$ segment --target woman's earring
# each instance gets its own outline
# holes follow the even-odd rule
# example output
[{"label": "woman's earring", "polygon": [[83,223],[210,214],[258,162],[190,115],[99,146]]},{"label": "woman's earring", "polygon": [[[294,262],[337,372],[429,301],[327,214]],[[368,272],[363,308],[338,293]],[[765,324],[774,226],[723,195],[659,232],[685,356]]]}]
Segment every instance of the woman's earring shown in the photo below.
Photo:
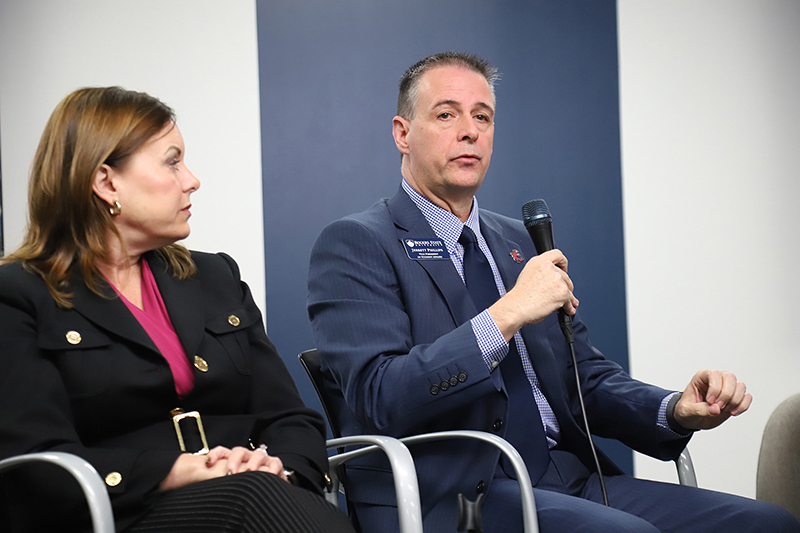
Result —
[{"label": "woman's earring", "polygon": [[110,215],[113,217],[118,217],[121,213],[121,205],[119,201],[115,201],[113,206],[109,208]]}]

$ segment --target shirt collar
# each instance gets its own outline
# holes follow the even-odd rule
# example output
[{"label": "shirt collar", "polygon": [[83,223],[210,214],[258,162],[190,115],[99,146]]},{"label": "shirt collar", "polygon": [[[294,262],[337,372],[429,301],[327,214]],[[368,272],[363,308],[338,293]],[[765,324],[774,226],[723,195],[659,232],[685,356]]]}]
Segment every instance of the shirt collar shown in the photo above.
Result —
[{"label": "shirt collar", "polygon": [[443,240],[449,252],[453,253],[464,226],[467,225],[475,234],[479,241],[483,238],[480,232],[478,200],[473,195],[473,202],[471,211],[466,223],[462,223],[460,219],[450,212],[432,203],[413,188],[404,177],[402,181],[402,188],[420,210],[437,236]]}]

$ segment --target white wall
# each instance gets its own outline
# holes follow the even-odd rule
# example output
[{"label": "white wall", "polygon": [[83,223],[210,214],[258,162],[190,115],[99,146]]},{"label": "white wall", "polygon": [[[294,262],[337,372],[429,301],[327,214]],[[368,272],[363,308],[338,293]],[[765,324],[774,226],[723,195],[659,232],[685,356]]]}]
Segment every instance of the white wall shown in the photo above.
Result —
[{"label": "white wall", "polygon": [[158,97],[176,110],[187,149],[186,163],[203,184],[193,198],[192,234],[185,243],[193,249],[228,252],[239,261],[244,279],[248,282],[262,311],[265,301],[258,65],[254,0],[1,0],[0,5],[0,131],[4,217],[5,249],[10,252],[20,244],[25,227],[27,174],[40,135],[54,106],[71,91],[82,86],[119,85]]},{"label": "white wall", "polygon": [[[618,0],[625,238],[631,367],[634,377],[682,390],[695,370],[706,367],[735,371],[755,397],[751,411],[713,431],[696,434],[690,445],[701,486],[754,497],[757,459],[762,431],[769,415],[781,400],[800,391],[800,352],[793,336],[798,327],[793,310],[800,296],[798,269],[800,262],[800,171],[800,3],[796,0],[676,0],[662,1]],[[634,468],[640,477],[675,480],[674,468],[637,455]]]}]

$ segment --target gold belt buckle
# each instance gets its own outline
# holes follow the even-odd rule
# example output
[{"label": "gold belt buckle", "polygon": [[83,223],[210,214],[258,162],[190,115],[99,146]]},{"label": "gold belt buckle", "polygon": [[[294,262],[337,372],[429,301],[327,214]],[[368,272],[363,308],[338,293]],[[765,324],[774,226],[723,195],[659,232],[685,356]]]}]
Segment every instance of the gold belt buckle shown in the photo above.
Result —
[{"label": "gold belt buckle", "polygon": [[172,418],[181,451],[183,452],[187,452],[182,430],[181,431],[180,422],[187,418],[193,418],[195,419],[198,431],[203,447],[203,448],[195,452],[190,452],[196,455],[203,455],[208,453],[209,449],[204,430],[200,414],[196,411],[184,412],[179,409],[172,410]]}]

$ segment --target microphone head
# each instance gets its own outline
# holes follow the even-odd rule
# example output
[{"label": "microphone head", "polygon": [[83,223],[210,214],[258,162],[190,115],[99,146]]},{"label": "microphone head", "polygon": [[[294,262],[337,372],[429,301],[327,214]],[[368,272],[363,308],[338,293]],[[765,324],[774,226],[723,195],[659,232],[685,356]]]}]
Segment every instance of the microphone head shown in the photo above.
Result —
[{"label": "microphone head", "polygon": [[535,199],[525,203],[522,207],[523,222],[526,228],[531,228],[531,227],[546,223],[552,223],[552,218],[549,209],[546,203],[543,199]]}]

